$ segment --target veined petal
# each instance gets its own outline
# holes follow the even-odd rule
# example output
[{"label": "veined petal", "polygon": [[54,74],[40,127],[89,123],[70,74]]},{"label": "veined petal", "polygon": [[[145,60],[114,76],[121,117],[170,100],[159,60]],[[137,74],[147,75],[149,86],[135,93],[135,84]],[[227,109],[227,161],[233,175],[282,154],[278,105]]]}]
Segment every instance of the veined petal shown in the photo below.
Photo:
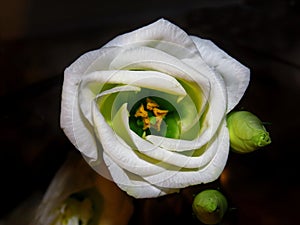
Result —
[{"label": "veined petal", "polygon": [[191,57],[194,55],[199,55],[194,43],[191,39],[187,34],[187,33],[177,26],[164,19],[160,19],[160,20],[131,32],[121,35],[108,42],[104,47],[122,47],[122,48],[130,46],[146,46],[154,48],[163,51],[180,59],[182,58]]},{"label": "veined petal", "polygon": [[[91,51],[81,56],[64,71],[64,80],[62,92],[61,110],[60,121],[60,125],[66,135],[74,146],[85,155],[93,161],[97,160],[98,156],[98,152],[102,152],[102,149],[95,137],[92,124],[88,116],[83,115],[79,107],[78,96],[79,85],[81,81],[83,75],[93,64],[93,62],[96,62],[100,57],[102,64],[106,69],[111,62],[108,60],[103,60],[109,55],[113,56],[120,50],[117,48],[102,48],[102,49]],[[104,62],[106,62],[107,66]]]},{"label": "veined petal", "polygon": [[113,58],[114,58],[120,53],[121,49],[117,47],[108,47],[106,48],[102,48],[95,50],[90,51],[82,55],[77,59],[68,67],[64,70],[65,78],[74,77],[82,79],[83,78],[85,74],[98,70],[107,70]]},{"label": "veined petal", "polygon": [[215,153],[213,157],[208,164],[203,167],[199,167],[198,169],[185,171],[185,170],[174,171],[168,170],[156,175],[144,177],[144,179],[156,186],[167,188],[183,188],[192,185],[211,182],[215,180],[219,177],[223,170],[226,164],[228,156],[229,150],[229,137],[228,130],[226,126],[226,122],[224,121],[221,126],[217,136],[212,145],[211,144],[206,151],[211,151],[209,148],[214,148]]},{"label": "veined petal", "polygon": [[62,95],[61,114],[60,123],[61,127],[69,139],[76,148],[88,157],[93,161],[96,161],[98,157],[98,152],[102,150],[94,135],[93,127],[89,121],[83,116],[79,107],[78,98],[78,77],[66,74],[64,82]]},{"label": "veined petal", "polygon": [[[170,167],[175,166],[179,171],[181,168],[192,169],[203,167],[207,165],[213,157],[216,152],[216,148],[212,147],[207,147],[200,156],[193,156],[194,151],[189,151],[185,154],[179,151],[170,151],[159,147],[154,145],[146,140],[143,139],[133,132],[131,130],[131,136],[135,144],[140,152],[152,158],[170,165]],[[213,141],[212,146],[215,145]]]},{"label": "veined petal", "polygon": [[211,41],[192,36],[192,39],[198,48],[203,59],[211,68],[221,74],[221,75],[225,81],[227,92],[228,99],[228,103],[227,112],[231,111],[241,99],[249,83],[250,77],[250,70],[219,48]]},{"label": "veined petal", "polygon": [[112,176],[114,181],[121,189],[125,191],[130,195],[136,198],[150,198],[157,197],[168,194],[173,193],[178,191],[178,189],[171,188],[169,189],[156,187],[156,186],[151,184],[146,181],[140,176],[138,176],[123,169],[116,163],[105,153],[104,154],[104,159],[107,166]]}]

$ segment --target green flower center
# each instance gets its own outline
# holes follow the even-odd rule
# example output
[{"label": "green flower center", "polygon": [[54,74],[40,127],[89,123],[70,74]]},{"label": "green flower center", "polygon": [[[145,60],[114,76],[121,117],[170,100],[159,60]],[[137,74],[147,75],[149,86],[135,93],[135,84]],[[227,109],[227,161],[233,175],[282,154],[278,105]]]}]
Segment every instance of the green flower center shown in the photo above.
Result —
[{"label": "green flower center", "polygon": [[180,138],[180,121],[178,113],[171,103],[161,98],[152,96],[150,97],[144,98],[136,102],[130,110],[129,125],[131,129],[140,136],[144,137],[148,135],[156,135],[171,138]]}]

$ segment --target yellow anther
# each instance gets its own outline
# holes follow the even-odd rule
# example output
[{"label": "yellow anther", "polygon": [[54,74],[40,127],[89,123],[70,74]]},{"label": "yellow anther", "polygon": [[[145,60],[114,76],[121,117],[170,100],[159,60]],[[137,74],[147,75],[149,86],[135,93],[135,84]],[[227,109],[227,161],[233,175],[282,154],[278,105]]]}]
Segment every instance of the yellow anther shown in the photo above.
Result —
[{"label": "yellow anther", "polygon": [[157,108],[155,108],[154,107],[153,112],[156,117],[162,117],[162,118],[167,115],[168,111],[169,110],[161,110]]},{"label": "yellow anther", "polygon": [[149,112],[145,111],[143,104],[141,104],[141,105],[138,109],[135,114],[135,117],[139,117],[146,118],[148,117],[148,113]]},{"label": "yellow anther", "polygon": [[149,117],[145,117],[147,118],[143,118],[143,124],[144,122],[143,130],[145,130],[149,128],[150,128],[150,121]]},{"label": "yellow anther", "polygon": [[160,106],[158,104],[149,98],[146,99],[147,105],[147,109],[150,110],[154,110],[152,109],[157,108]]},{"label": "yellow anther", "polygon": [[[147,104],[146,106],[147,110],[148,110],[152,111],[155,116],[156,122],[153,126],[157,131],[160,131],[160,127],[164,117],[167,115],[168,111],[169,110],[164,110],[158,109],[159,105],[154,101],[149,98],[146,99]],[[138,109],[135,114],[135,117],[141,117],[143,121],[144,127],[143,125],[143,130],[149,129],[151,125],[149,115],[148,117],[148,113],[144,108],[143,104],[141,104],[141,105]]]}]

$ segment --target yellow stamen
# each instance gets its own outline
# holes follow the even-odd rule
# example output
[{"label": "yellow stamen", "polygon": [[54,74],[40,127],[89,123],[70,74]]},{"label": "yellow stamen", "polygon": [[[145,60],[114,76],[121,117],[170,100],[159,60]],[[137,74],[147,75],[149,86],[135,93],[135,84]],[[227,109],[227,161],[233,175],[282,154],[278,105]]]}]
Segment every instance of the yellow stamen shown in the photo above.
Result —
[{"label": "yellow stamen", "polygon": [[155,102],[149,98],[146,99],[147,105],[147,109],[150,110],[154,110],[152,109],[156,108],[160,106]]},{"label": "yellow stamen", "polygon": [[169,110],[161,110],[157,108],[153,108],[153,112],[156,117],[156,121],[155,128],[157,131],[160,131],[160,128],[163,118],[167,115],[168,111]]},{"label": "yellow stamen", "polygon": [[154,107],[153,112],[156,117],[162,117],[162,118],[167,115],[168,111],[169,110],[161,110],[157,108],[155,108]]},{"label": "yellow stamen", "polygon": [[143,104],[141,104],[141,105],[138,109],[135,114],[135,117],[139,117],[146,118],[148,117],[148,113],[149,112],[145,111]]},{"label": "yellow stamen", "polygon": [[[160,128],[163,118],[167,115],[168,111],[169,110],[164,110],[158,109],[159,105],[154,101],[149,98],[146,99],[147,104],[146,106],[147,110],[153,111],[153,115],[154,114],[156,119],[156,123],[152,126],[158,131],[160,131]],[[148,117],[148,113],[144,108],[143,104],[141,104],[141,105],[138,109],[135,114],[135,117],[141,117],[144,123],[143,130],[149,129],[151,125],[149,115]]]},{"label": "yellow stamen", "polygon": [[145,117],[147,118],[143,118],[143,124],[144,122],[143,130],[145,130],[149,128],[150,128],[150,121],[149,117]]}]

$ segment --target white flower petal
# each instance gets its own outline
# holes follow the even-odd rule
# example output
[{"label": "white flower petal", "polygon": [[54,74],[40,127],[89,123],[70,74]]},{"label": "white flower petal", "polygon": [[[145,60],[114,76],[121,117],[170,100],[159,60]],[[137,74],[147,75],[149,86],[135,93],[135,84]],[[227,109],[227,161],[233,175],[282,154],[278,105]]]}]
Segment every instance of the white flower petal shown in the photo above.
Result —
[{"label": "white flower petal", "polygon": [[137,149],[136,145],[134,141],[131,136],[129,124],[129,113],[127,109],[127,103],[124,103],[114,117],[112,121],[112,127],[113,129],[119,137],[123,140],[133,149]]},{"label": "white flower petal", "polygon": [[90,74],[84,79],[83,84],[83,88],[90,83],[96,82],[102,84],[112,83],[113,84],[126,84],[143,88],[154,89],[163,92],[175,95],[182,97],[186,95],[186,91],[184,89],[177,80],[173,77],[163,73],[156,71],[133,71],[119,70],[113,71],[115,70],[109,71],[96,71]]},{"label": "white flower petal", "polygon": [[146,181],[140,176],[135,175],[119,167],[119,165],[112,160],[105,152],[104,155],[104,159],[107,166],[112,176],[114,181],[121,189],[125,191],[130,195],[136,198],[150,198],[157,197],[168,194],[176,192],[178,192],[178,189],[171,188],[169,189],[156,187],[156,186],[151,184]]},{"label": "white flower petal", "polygon": [[61,123],[61,127],[69,139],[76,148],[94,161],[98,159],[98,151],[101,151],[101,147],[98,142],[94,134],[93,128],[91,124],[86,119],[82,114],[79,108],[78,97],[78,88],[79,80],[75,75],[73,76],[66,71],[65,78],[63,88],[62,96],[61,113],[61,117],[60,121]]},{"label": "white flower petal", "polygon": [[135,144],[140,152],[152,158],[170,165],[170,169],[175,167],[179,168],[193,169],[205,166],[212,159],[216,152],[216,148],[209,147],[203,151],[203,153],[199,156],[193,156],[194,151],[189,151],[185,154],[180,153],[175,151],[170,151],[159,147],[154,145],[143,139],[133,132],[131,132],[131,136]]},{"label": "white flower petal", "polygon": [[106,48],[101,48],[96,50],[90,51],[84,54],[74,61],[70,66],[65,69],[64,74],[65,79],[71,79],[70,77],[79,79],[81,80],[84,76],[85,74],[98,70],[107,70],[112,60],[120,53],[121,49],[122,48],[114,47],[108,47]]},{"label": "white flower petal", "polygon": [[[200,167],[194,170],[185,170],[173,171],[169,170],[153,176],[144,177],[144,179],[156,186],[167,188],[183,188],[192,185],[211,182],[215,180],[219,177],[223,170],[226,164],[228,156],[229,150],[229,137],[228,130],[226,126],[226,122],[224,121],[219,130],[215,140],[208,148],[206,151],[208,152],[213,151],[209,149],[212,148],[215,153],[211,161],[208,162],[204,167]],[[206,155],[206,152],[202,153]]]},{"label": "white flower petal", "polygon": [[97,160],[98,156],[98,152],[102,152],[102,149],[94,134],[93,128],[90,122],[89,118],[82,114],[81,110],[79,107],[78,99],[79,85],[82,79],[83,74],[91,67],[92,67],[94,62],[98,61],[97,66],[99,63],[97,57],[102,62],[102,66],[106,63],[106,68],[110,64],[110,60],[103,60],[108,58],[109,59],[116,55],[120,50],[117,48],[100,48],[102,49],[91,51],[86,53],[80,57],[73,63],[69,67],[65,69],[64,76],[64,80],[62,92],[61,112],[60,119],[60,125],[64,132],[71,142],[77,149],[83,153],[93,161]]},{"label": "white flower petal", "polygon": [[[79,86],[78,91],[78,98],[80,109],[87,120],[92,124],[92,118],[91,114],[92,110],[91,109],[93,100],[102,96],[122,91],[140,91],[140,87],[135,86],[127,85],[120,86],[106,90],[101,92],[101,90],[106,83],[105,82],[101,83],[101,78],[97,78],[97,72],[96,72],[89,75],[83,80]],[[106,74],[103,71],[102,75],[104,75],[110,74],[109,72]],[[104,81],[105,79],[106,75],[103,79]]]},{"label": "white flower petal", "polygon": [[107,43],[104,47],[119,47],[126,48],[130,46],[134,47],[142,46],[146,46],[154,48],[167,53],[174,56],[179,59],[184,58],[189,58],[195,55],[199,55],[194,43],[188,35],[182,29],[166,20],[160,18],[160,20],[136,30],[119,36]]},{"label": "white flower petal", "polygon": [[209,66],[222,75],[226,85],[228,98],[228,103],[227,112],[231,111],[241,99],[249,83],[250,77],[250,70],[219,48],[211,41],[192,36],[191,38],[195,43],[200,52],[203,59]]}]

